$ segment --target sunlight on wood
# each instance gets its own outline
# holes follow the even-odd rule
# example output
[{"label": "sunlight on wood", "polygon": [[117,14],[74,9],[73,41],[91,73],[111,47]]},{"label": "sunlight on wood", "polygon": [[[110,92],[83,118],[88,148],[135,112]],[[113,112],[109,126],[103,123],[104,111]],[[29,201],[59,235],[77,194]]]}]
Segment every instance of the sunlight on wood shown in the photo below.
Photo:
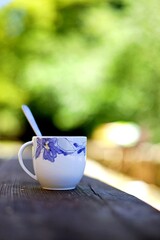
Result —
[{"label": "sunlight on wood", "polygon": [[85,175],[95,178],[108,184],[114,187],[132,195],[138,198],[152,206],[157,209],[160,210],[160,189],[157,187],[153,185],[148,184],[142,181],[138,181],[132,178],[126,176],[122,174],[102,166],[102,165],[95,161],[90,159],[87,159],[87,161],[85,171]]},{"label": "sunlight on wood", "polygon": [[0,144],[0,158],[4,160],[6,160],[10,159],[14,157],[17,157],[17,154],[19,149],[22,144],[22,142],[10,141],[1,141]]}]

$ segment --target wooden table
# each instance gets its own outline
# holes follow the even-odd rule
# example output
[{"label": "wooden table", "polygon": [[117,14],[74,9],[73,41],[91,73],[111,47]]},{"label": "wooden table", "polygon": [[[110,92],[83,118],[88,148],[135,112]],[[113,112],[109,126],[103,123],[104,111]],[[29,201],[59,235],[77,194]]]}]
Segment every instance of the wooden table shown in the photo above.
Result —
[{"label": "wooden table", "polygon": [[5,162],[1,163],[0,168],[0,240],[55,240],[85,240],[112,240],[116,239],[119,240],[160,239],[160,212],[151,207],[138,199],[101,182],[97,180],[84,176],[82,180],[76,189],[71,191],[56,191],[42,190],[38,183],[29,177],[20,167],[17,159],[13,159]]}]

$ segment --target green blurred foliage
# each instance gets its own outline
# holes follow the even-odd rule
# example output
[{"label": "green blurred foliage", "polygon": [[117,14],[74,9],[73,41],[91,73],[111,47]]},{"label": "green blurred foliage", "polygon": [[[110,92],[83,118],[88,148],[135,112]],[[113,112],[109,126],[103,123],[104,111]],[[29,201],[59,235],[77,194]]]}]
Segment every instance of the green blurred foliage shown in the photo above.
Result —
[{"label": "green blurred foliage", "polygon": [[100,123],[120,120],[127,121],[134,121],[152,130],[152,138],[155,142],[160,140],[159,130],[160,108],[160,87],[159,83],[160,73],[160,59],[159,55],[160,45],[160,27],[159,0],[141,0],[137,1],[131,0],[38,0],[31,1],[24,0],[14,0],[10,5],[0,9],[0,137],[19,137],[25,133],[25,126],[26,122],[21,113],[21,104],[25,103],[29,105],[39,118],[50,118],[53,126],[62,131],[81,129],[88,135]]}]

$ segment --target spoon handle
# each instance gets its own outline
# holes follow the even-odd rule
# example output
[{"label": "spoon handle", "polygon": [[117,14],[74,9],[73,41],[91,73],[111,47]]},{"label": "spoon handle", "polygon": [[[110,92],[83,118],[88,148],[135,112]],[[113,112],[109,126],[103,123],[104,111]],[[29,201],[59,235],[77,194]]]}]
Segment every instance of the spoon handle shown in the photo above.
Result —
[{"label": "spoon handle", "polygon": [[26,117],[32,128],[36,134],[38,136],[42,136],[42,135],[35,120],[31,111],[27,105],[22,105],[22,109]]}]

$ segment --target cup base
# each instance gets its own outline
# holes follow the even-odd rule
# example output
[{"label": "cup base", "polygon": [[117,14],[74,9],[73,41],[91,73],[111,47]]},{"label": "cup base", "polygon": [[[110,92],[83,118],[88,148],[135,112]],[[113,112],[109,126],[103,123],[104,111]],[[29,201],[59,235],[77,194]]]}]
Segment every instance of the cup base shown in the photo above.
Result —
[{"label": "cup base", "polygon": [[46,187],[42,187],[43,189],[48,190],[71,190],[75,189],[75,185],[74,187],[60,188],[53,187],[53,188]]}]

